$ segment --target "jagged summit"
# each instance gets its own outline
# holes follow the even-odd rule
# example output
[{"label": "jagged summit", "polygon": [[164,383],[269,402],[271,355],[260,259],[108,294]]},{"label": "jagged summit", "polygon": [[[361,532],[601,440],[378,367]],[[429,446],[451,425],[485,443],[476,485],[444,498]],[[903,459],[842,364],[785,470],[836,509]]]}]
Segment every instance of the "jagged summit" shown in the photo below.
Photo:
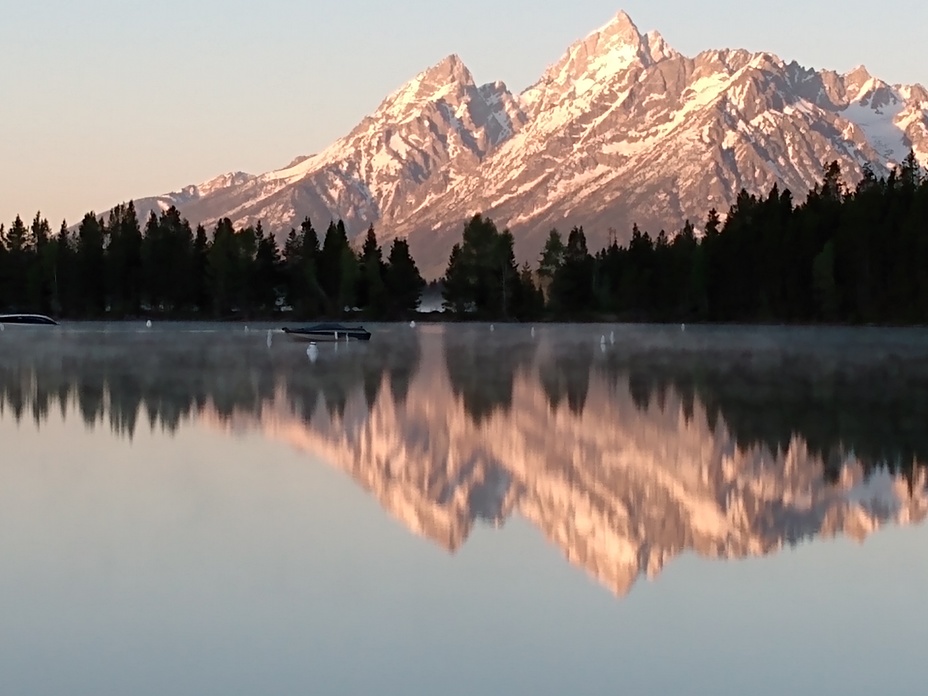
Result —
[{"label": "jagged summit", "polygon": [[450,81],[468,82],[472,82],[473,78],[469,70],[461,58],[456,52],[448,55],[424,72],[423,74],[438,77],[442,77]]},{"label": "jagged summit", "polygon": [[867,163],[878,174],[886,174],[913,150],[920,162],[928,164],[928,93],[922,85],[895,85],[873,76],[862,66],[845,73],[807,68],[769,53],[742,50],[707,50],[692,58],[679,54],[654,30],[643,35],[627,13],[621,11],[603,26],[569,46],[533,85],[516,97],[499,80],[479,85],[458,54],[448,55],[396,90],[345,136],[315,156],[295,160],[287,168],[259,176],[235,175],[136,203],[142,214],[176,204],[192,222],[210,226],[226,215],[239,225],[263,221],[265,228],[284,235],[307,215],[316,220],[344,219],[351,235],[362,234],[373,223],[383,239],[404,235],[426,276],[439,277],[465,218],[480,210],[513,231],[520,260],[534,260],[549,229],[584,225],[590,246],[604,244],[610,228],[625,242],[634,223],[651,232],[679,230],[685,220],[701,221],[709,206],[725,211],[742,188],[760,195],[776,184],[799,198],[819,181],[824,162],[839,161],[845,180],[853,186]]},{"label": "jagged summit", "polygon": [[421,87],[440,87],[448,85],[474,85],[474,76],[458,54],[454,53],[449,55],[422,72],[413,80]]},{"label": "jagged summit", "polygon": [[384,103],[385,106],[403,106],[420,103],[424,101],[433,101],[470,86],[475,85],[473,75],[457,54],[451,54],[420,73],[387,98]]},{"label": "jagged summit", "polygon": [[637,26],[632,19],[624,10],[620,10],[610,21],[587,36],[592,37],[613,39],[627,43],[636,44],[640,41],[641,35]]},{"label": "jagged summit", "polygon": [[661,34],[655,30],[651,30],[644,37],[648,52],[653,62],[659,62],[666,59],[679,56],[679,53],[669,45]]},{"label": "jagged summit", "polygon": [[865,65],[861,64],[851,70],[841,75],[848,84],[855,84],[859,86],[863,84],[868,80],[872,79],[872,75],[866,67]]},{"label": "jagged summit", "polygon": [[605,88],[632,67],[644,68],[674,53],[659,34],[643,36],[627,13],[621,11],[608,23],[570,46],[562,58],[548,69],[539,81],[523,92],[521,99],[527,110],[544,111],[564,100],[565,96],[582,97],[591,91]]}]

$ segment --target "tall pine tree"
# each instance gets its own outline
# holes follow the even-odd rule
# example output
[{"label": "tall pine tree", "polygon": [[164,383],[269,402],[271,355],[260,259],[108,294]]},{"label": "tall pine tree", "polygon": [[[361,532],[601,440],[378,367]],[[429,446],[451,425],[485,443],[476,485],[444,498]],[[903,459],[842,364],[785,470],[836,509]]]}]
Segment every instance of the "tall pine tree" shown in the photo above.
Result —
[{"label": "tall pine tree", "polygon": [[403,239],[394,239],[388,257],[384,280],[384,286],[389,314],[394,317],[401,317],[417,310],[421,299],[421,294],[426,284],[420,273],[416,264],[411,255],[407,241]]}]

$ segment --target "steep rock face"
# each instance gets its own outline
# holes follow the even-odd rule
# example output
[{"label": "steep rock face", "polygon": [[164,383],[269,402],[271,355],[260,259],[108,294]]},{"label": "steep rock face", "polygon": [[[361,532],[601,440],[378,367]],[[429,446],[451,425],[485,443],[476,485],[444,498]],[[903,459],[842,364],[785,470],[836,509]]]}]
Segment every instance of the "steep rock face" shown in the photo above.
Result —
[{"label": "steep rock face", "polygon": [[[917,523],[928,516],[928,480],[907,481],[884,473],[868,480],[851,454],[842,461],[838,482],[828,483],[823,476],[823,463],[798,436],[777,454],[761,446],[739,447],[724,422],[714,422],[698,403],[690,413],[676,394],[645,407],[635,401],[629,386],[609,387],[604,379],[571,379],[566,399],[551,401],[556,389],[543,387],[544,376],[552,374],[550,347],[543,343],[516,373],[506,408],[490,409],[477,419],[449,378],[444,337],[423,336],[421,357],[405,399],[397,400],[385,384],[371,402],[359,390],[348,395],[343,415],[333,416],[318,407],[310,423],[293,415],[282,392],[274,406],[223,424],[231,428],[251,427],[321,458],[347,473],[408,529],[452,553],[462,546],[476,524],[502,525],[515,514],[533,523],[571,561],[618,595],[626,594],[642,576],[654,576],[673,558],[689,550],[711,559],[766,555],[806,539],[844,534],[860,539],[887,523]],[[584,391],[583,399],[571,399],[570,389]],[[202,416],[219,427],[219,417]]]},{"label": "steep rock face", "polygon": [[406,235],[426,275],[439,276],[466,217],[483,211],[514,232],[520,257],[533,259],[551,226],[584,225],[594,248],[605,241],[611,227],[623,241],[636,221],[644,230],[676,232],[686,218],[699,223],[712,205],[724,213],[742,188],[763,194],[776,183],[799,198],[819,181],[824,164],[837,159],[849,184],[859,180],[864,164],[884,175],[912,150],[922,163],[928,163],[928,92],[920,85],[891,85],[872,76],[862,66],[846,74],[806,69],[770,54],[716,49],[690,58],[675,52],[657,32],[642,34],[627,15],[623,13],[574,45],[531,86],[516,97],[500,82],[478,86],[460,58],[451,55],[398,89],[346,136],[318,155],[299,158],[286,168],[258,176],[234,174],[139,203],[142,209],[177,205],[190,220],[210,225],[226,215],[239,225],[263,220],[265,227],[283,234],[308,215],[322,225],[332,218],[343,217],[353,235],[374,223],[384,239]]},{"label": "steep rock face", "polygon": [[348,135],[317,155],[296,158],[288,167],[258,176],[226,175],[225,185],[217,186],[222,177],[202,186],[189,186],[175,193],[136,203],[144,211],[175,205],[192,221],[213,225],[220,217],[229,217],[238,225],[255,224],[259,219],[271,232],[285,232],[308,216],[323,225],[336,216],[344,219],[353,232],[383,220],[408,217],[428,201],[432,191],[446,188],[473,172],[494,148],[523,126],[525,117],[516,99],[501,81],[478,86],[458,56],[452,54],[423,72],[388,97]]}]

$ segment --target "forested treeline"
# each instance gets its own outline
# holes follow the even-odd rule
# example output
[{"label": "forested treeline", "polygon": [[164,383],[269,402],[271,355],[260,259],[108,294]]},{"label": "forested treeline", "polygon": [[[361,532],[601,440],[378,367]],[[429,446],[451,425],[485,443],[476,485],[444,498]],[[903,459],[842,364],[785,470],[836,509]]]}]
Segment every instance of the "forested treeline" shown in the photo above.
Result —
[{"label": "forested treeline", "polygon": [[583,229],[575,226],[564,241],[558,230],[551,230],[536,270],[515,267],[511,233],[497,229],[493,222],[477,215],[465,227],[462,242],[452,249],[444,282],[445,306],[454,312],[491,318],[532,318],[545,315],[557,318],[612,317],[624,320],[742,322],[821,322],[910,324],[928,322],[928,179],[912,153],[888,178],[876,178],[869,169],[853,191],[844,185],[837,162],[825,168],[823,179],[798,206],[789,192],[775,187],[763,198],[742,191],[723,222],[716,209],[709,212],[701,235],[688,223],[672,238],[662,231],[655,238],[635,227],[628,245],[612,244],[594,254],[589,251]]},{"label": "forested treeline", "polygon": [[[592,254],[581,226],[571,229],[565,241],[557,229],[550,232],[536,267],[516,264],[513,235],[479,214],[465,224],[461,241],[453,247],[441,285],[445,308],[460,318],[501,319],[611,319],[643,321],[907,323],[928,323],[928,178],[912,154],[886,178],[877,178],[869,169],[853,191],[845,186],[837,162],[825,168],[823,179],[800,204],[776,186],[764,197],[742,191],[725,218],[711,209],[700,232],[689,222],[678,233],[653,236],[634,227],[628,245],[613,243]],[[195,231],[174,207],[140,225],[132,202],[115,208],[105,220],[89,212],[74,233],[63,223],[56,235],[38,213],[29,226],[18,217],[9,228],[0,227],[0,308],[74,318],[121,318],[150,314],[203,318],[268,317],[287,307],[299,318],[335,317],[354,307],[370,318],[399,318],[416,309],[425,284],[404,240],[394,240],[386,258],[371,227],[359,252],[351,248],[343,222],[332,222],[321,239],[308,219],[286,239],[283,249],[259,224],[236,230],[227,218],[208,231],[199,225]]]},{"label": "forested treeline", "polygon": [[292,229],[281,251],[273,235],[266,234],[260,223],[236,230],[229,219],[221,219],[210,233],[201,225],[194,230],[173,206],[157,217],[153,212],[142,227],[132,202],[117,206],[105,220],[89,212],[74,232],[64,223],[54,236],[47,221],[38,214],[28,226],[18,217],[7,230],[0,226],[0,307],[13,311],[30,311],[70,318],[122,318],[155,314],[172,317],[267,317],[288,306],[297,317],[340,316],[347,307],[360,307],[370,318],[398,318],[417,308],[424,282],[404,240],[394,240],[386,259],[372,227],[359,254],[351,248],[343,222],[332,222],[321,239],[308,218],[297,231]]}]

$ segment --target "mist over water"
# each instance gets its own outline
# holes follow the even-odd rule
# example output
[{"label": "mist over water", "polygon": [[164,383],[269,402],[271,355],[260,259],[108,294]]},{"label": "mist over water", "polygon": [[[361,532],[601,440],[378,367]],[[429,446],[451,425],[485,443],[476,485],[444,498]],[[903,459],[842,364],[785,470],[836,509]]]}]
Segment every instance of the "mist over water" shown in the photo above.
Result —
[{"label": "mist over water", "polygon": [[871,693],[876,684],[918,694],[914,653],[928,636],[917,611],[928,575],[923,522],[928,513],[928,331],[662,326],[457,325],[370,325],[372,342],[319,345],[317,358],[265,325],[74,325],[51,329],[16,329],[0,335],[0,556],[0,693],[436,693],[593,693],[784,693]]}]

